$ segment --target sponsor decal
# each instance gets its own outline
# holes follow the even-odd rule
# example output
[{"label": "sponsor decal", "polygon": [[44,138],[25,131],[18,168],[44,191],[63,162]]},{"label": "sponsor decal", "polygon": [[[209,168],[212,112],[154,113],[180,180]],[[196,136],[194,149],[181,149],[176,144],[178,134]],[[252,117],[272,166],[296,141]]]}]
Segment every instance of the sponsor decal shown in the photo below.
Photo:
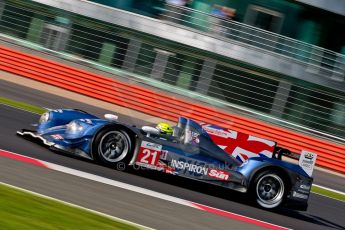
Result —
[{"label": "sponsor decal", "polygon": [[211,127],[207,126],[203,126],[203,129],[209,134],[225,138],[228,138],[229,134],[230,133],[224,130]]},{"label": "sponsor decal", "polygon": [[309,160],[313,160],[314,156],[314,154],[310,152],[308,152],[305,154],[305,158]]},{"label": "sponsor decal", "polygon": [[221,170],[207,167],[204,163],[190,160],[188,161],[185,159],[181,158],[178,160],[173,159],[170,163],[170,167],[171,169],[175,169],[176,171],[187,172],[192,175],[197,176],[206,176],[220,180],[226,181],[230,179],[231,174],[228,172]]},{"label": "sponsor decal", "polygon": [[178,173],[172,168],[165,163],[160,161],[159,161],[157,165],[157,169],[158,171],[162,171],[169,174],[177,175]]},{"label": "sponsor decal", "polygon": [[230,175],[230,173],[229,172],[221,171],[223,170],[211,169],[212,168],[208,169],[208,176],[221,180],[227,181],[229,179]]},{"label": "sponsor decal", "polygon": [[304,199],[308,199],[308,195],[303,194],[293,191],[293,192],[292,196],[297,198]]},{"label": "sponsor decal", "polygon": [[171,163],[171,167],[175,169],[181,170],[185,170],[191,173],[193,173],[197,175],[207,175],[208,171],[208,169],[202,165],[198,165],[193,163],[180,160],[172,160]]},{"label": "sponsor decal", "polygon": [[303,150],[299,159],[299,166],[302,167],[305,172],[310,176],[312,176],[313,169],[316,161],[317,155],[314,153],[307,151],[305,151]]},{"label": "sponsor decal", "polygon": [[55,135],[51,135],[52,138],[56,140],[61,140],[64,138],[62,136],[58,134],[53,134]]},{"label": "sponsor decal", "polygon": [[167,160],[168,152],[167,150],[162,150],[161,152],[160,159],[163,160]]},{"label": "sponsor decal", "polygon": [[137,162],[135,163],[145,166],[155,166],[157,165],[160,158],[160,156],[162,147],[163,146],[158,144],[145,141],[142,141],[141,146],[138,153]]},{"label": "sponsor decal", "polygon": [[158,144],[144,141],[142,143],[142,147],[150,148],[151,149],[156,150],[161,149],[162,146]]},{"label": "sponsor decal", "polygon": [[308,185],[302,185],[304,184],[300,185],[300,187],[301,189],[310,190],[311,187]]}]

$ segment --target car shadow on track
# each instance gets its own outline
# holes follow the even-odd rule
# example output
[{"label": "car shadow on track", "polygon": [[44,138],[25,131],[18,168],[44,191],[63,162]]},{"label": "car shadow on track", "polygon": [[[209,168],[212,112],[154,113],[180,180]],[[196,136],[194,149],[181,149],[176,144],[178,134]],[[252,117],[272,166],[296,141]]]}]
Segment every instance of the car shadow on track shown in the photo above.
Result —
[{"label": "car shadow on track", "polygon": [[[145,169],[146,170],[141,169],[140,173],[132,168],[127,168],[126,171],[128,173],[137,175],[150,179],[164,183],[193,191],[193,194],[191,194],[191,201],[203,204],[205,205],[214,206],[214,200],[211,200],[202,196],[202,194],[238,203],[247,206],[245,209],[253,209],[254,213],[259,209],[264,212],[267,212],[268,215],[280,215],[289,217],[314,224],[330,228],[339,229],[345,229],[345,227],[337,224],[318,216],[312,215],[307,212],[302,212],[282,207],[275,209],[271,210],[267,210],[259,207],[249,198],[248,194],[238,192],[214,185],[208,184],[198,181],[189,179]],[[216,207],[227,211],[227,204],[226,204],[220,200]],[[172,192],[173,193],[168,195],[179,195]],[[201,193],[201,197],[199,194],[196,193]]]},{"label": "car shadow on track", "polygon": [[[246,213],[257,213],[259,208],[262,212],[266,212],[265,216],[279,215],[296,219],[329,228],[340,229],[345,229],[345,226],[341,226],[337,224],[318,216],[312,215],[307,212],[301,212],[282,207],[274,210],[266,210],[256,206],[254,202],[246,194],[238,192],[214,185],[209,184],[202,182],[159,172],[148,169],[142,168],[139,169],[129,166],[116,170],[112,167],[105,166],[97,162],[98,165],[115,171],[119,171],[151,180],[155,182],[160,182],[171,186],[162,186],[160,187],[147,185],[142,187],[160,192],[168,195],[175,196],[198,203],[225,210],[228,210],[229,204],[223,201],[229,201],[244,205],[246,206],[238,209],[245,210]],[[55,152],[61,155],[94,164],[96,162],[61,152]],[[181,188],[187,190],[181,192]]]},{"label": "car shadow on track", "polygon": [[293,218],[308,222],[323,226],[330,228],[337,229],[345,229],[345,226],[340,226],[342,225],[337,224],[325,219],[324,218],[309,214],[308,212],[299,212],[289,209],[283,208],[275,210],[275,213],[279,214]]}]

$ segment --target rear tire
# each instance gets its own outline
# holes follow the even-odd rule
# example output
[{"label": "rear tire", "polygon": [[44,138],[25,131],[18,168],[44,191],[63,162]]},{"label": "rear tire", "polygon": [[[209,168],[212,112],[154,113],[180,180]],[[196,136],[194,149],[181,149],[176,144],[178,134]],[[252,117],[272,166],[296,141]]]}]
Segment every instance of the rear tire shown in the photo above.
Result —
[{"label": "rear tire", "polygon": [[286,186],[281,175],[274,171],[264,171],[256,176],[253,183],[252,188],[252,194],[257,204],[261,207],[267,209],[271,209],[276,208],[281,205],[285,196],[286,190]]},{"label": "rear tire", "polygon": [[96,135],[95,140],[93,144],[93,152],[96,158],[102,163],[111,166],[117,166],[120,164],[123,166],[127,165],[132,155],[132,142],[130,137],[125,131],[114,128],[108,128],[101,131]]}]

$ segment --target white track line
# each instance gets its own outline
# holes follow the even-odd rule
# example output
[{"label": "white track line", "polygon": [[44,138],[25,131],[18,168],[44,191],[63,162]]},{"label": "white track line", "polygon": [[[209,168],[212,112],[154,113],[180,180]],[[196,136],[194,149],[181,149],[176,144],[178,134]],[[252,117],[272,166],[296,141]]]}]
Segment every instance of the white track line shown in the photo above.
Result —
[{"label": "white track line", "polygon": [[277,225],[249,217],[211,207],[179,198],[161,193],[151,190],[136,186],[113,180],[103,177],[89,173],[48,162],[23,155],[0,149],[0,156],[24,162],[45,168],[57,171],[71,175],[90,180],[105,184],[141,194],[182,205],[200,210],[218,215],[224,216],[229,218],[247,223],[254,225],[277,230],[287,230],[288,228]]},{"label": "white track line", "polygon": [[343,202],[345,202],[344,200],[342,200],[332,197],[316,192],[313,192],[313,193],[318,195],[321,196],[331,199],[341,202],[345,203]]},{"label": "white track line", "polygon": [[15,186],[2,182],[0,182],[0,184],[11,188],[25,192],[42,198],[47,199],[61,203],[68,206],[84,210],[91,213],[119,222],[137,227],[141,229],[149,230],[153,230],[153,229],[130,221],[116,217],[97,211],[87,208],[71,203],[58,199],[48,196],[35,192],[25,189]]},{"label": "white track line", "polygon": [[168,201],[182,205],[191,207],[195,207],[191,204],[192,203],[185,200],[168,195],[147,189],[132,185],[117,181],[103,177],[93,174],[70,168],[47,162],[43,163],[49,167],[47,168],[53,169],[53,170],[65,173],[86,179],[94,181],[112,186],[135,192],[149,196],[157,198]]},{"label": "white track line", "polygon": [[330,191],[336,193],[340,194],[345,196],[345,192],[344,192],[337,190],[322,186],[321,185],[313,184],[313,186],[318,187],[322,189]]},{"label": "white track line", "polygon": [[2,105],[12,108],[24,111],[30,113],[40,115],[40,113],[32,112],[34,111],[26,110],[26,109],[14,106],[1,102],[0,101],[0,105]]}]

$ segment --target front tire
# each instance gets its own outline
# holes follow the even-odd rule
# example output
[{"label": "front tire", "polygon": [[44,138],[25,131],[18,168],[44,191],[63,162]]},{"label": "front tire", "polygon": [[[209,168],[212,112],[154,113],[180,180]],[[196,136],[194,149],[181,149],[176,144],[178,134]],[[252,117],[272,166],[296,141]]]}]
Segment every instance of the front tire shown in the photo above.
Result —
[{"label": "front tire", "polygon": [[272,209],[278,207],[282,203],[285,196],[286,188],[282,177],[277,173],[273,171],[266,171],[261,173],[255,178],[253,186],[254,191],[252,191],[257,204],[262,207],[268,209]]},{"label": "front tire", "polygon": [[93,146],[93,150],[98,160],[107,165],[116,166],[121,163],[124,164],[128,164],[131,156],[132,148],[132,144],[131,140],[129,136],[125,131],[109,128],[104,130],[103,130],[96,136],[95,141]]}]

